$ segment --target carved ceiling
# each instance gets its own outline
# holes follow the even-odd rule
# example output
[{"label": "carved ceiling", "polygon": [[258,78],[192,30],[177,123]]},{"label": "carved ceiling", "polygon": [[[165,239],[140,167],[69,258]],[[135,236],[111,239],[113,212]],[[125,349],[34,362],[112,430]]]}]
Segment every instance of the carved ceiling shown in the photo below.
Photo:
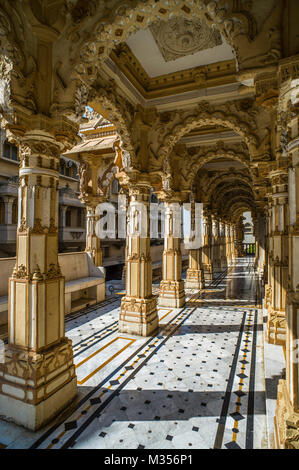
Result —
[{"label": "carved ceiling", "polygon": [[172,18],[168,21],[160,21],[151,25],[150,29],[163,57],[166,62],[174,60],[203,50],[212,48],[221,45],[222,41],[220,33],[208,26],[204,20],[188,20],[182,17]]}]

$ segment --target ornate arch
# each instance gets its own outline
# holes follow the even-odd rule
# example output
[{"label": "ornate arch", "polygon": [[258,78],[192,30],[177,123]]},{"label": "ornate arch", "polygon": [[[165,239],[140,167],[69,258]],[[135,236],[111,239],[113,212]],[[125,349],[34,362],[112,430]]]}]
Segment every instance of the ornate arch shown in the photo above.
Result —
[{"label": "ornate arch", "polygon": [[[25,78],[22,71],[24,68],[26,61],[20,42],[24,41],[24,37],[22,25],[22,21],[16,11],[12,10],[8,12],[4,9],[7,5],[3,4],[0,9],[0,25],[1,29],[0,40],[0,78],[1,82],[0,105],[0,113],[6,117],[12,112],[11,93],[11,86],[13,77],[21,78],[24,84]],[[16,31],[16,30],[18,30],[18,37]]]},{"label": "ornate arch", "polygon": [[190,111],[183,113],[176,111],[170,113],[166,116],[160,115],[160,121],[153,131],[156,135],[157,141],[160,145],[156,152],[156,161],[151,162],[153,167],[169,165],[169,157],[174,147],[180,140],[185,135],[192,130],[197,127],[208,125],[219,125],[233,130],[242,137],[248,148],[250,157],[258,151],[259,140],[256,134],[257,130],[257,124],[256,117],[258,113],[258,109],[253,100],[240,100],[238,101],[232,101],[219,105],[214,105],[206,101],[200,102],[196,108]]},{"label": "ornate arch", "polygon": [[[216,160],[220,158],[227,158],[232,160],[237,161],[243,164],[249,172],[250,176],[253,177],[252,171],[250,165],[250,156],[246,145],[242,143],[237,145],[228,147],[224,147],[223,142],[217,142],[215,146],[207,147],[200,148],[192,157],[190,164],[188,162],[188,173],[190,181],[191,186],[192,186],[199,170],[207,163],[211,161]],[[189,148],[189,152],[193,151]]]},{"label": "ornate arch", "polygon": [[235,193],[238,192],[239,196],[248,195],[253,199],[254,197],[252,189],[249,187],[250,186],[237,184],[233,186],[223,186],[216,195],[210,202],[211,208],[218,208],[227,201],[231,200],[235,197]]},{"label": "ornate arch", "polygon": [[[123,167],[137,167],[137,161],[133,139],[132,130],[132,122],[135,110],[131,103],[117,92],[114,81],[112,80],[105,83],[103,81],[99,84],[94,86],[88,90],[87,98],[86,100],[91,106],[96,108],[96,105],[99,104],[103,107],[109,116],[109,118],[116,127],[120,142],[120,147],[122,151]],[[86,87],[83,83],[81,86]]]},{"label": "ornate arch", "polygon": [[110,188],[115,175],[119,170],[117,166],[113,161],[105,170],[103,174],[102,175],[98,177],[97,182],[98,190],[100,195],[106,197],[108,196],[108,192]]},{"label": "ornate arch", "polygon": [[[237,203],[248,205],[250,205],[250,210],[254,208],[254,199],[250,193],[246,192],[241,192],[237,195],[232,193],[227,199],[222,201],[218,200],[216,205],[211,205],[211,210],[219,214],[219,216],[226,218],[233,213],[232,207]],[[247,209],[245,208],[243,212]]]},{"label": "ornate arch", "polygon": [[246,209],[250,210],[254,213],[255,212],[255,208],[252,200],[248,198],[244,197],[238,198],[235,203],[231,201],[227,202],[223,212],[224,212],[224,216],[228,217],[229,213],[231,218],[237,221],[241,214],[246,211]]},{"label": "ornate arch", "polygon": [[227,174],[217,175],[209,184],[206,191],[206,195],[205,199],[208,203],[211,199],[211,196],[218,186],[224,182],[227,183],[230,181],[236,182],[240,183],[241,182],[245,184],[246,186],[251,187],[251,179],[249,175],[242,174],[235,172],[231,172],[233,173]]},{"label": "ornate arch", "polygon": [[[75,56],[77,60],[76,72],[82,76],[91,75],[90,69],[98,67],[99,63],[109,56],[110,51],[117,44],[125,41],[133,33],[139,30],[147,28],[151,23],[161,20],[167,20],[174,16],[182,16],[190,20],[195,19],[204,19],[210,26],[214,26],[222,33],[226,40],[236,52],[237,58],[239,53],[237,37],[241,35],[250,42],[254,39],[257,33],[257,28],[255,20],[249,9],[246,10],[239,0],[224,0],[201,2],[194,0],[179,0],[175,2],[167,0],[136,0],[132,2],[113,2],[108,13],[104,5],[96,5],[96,1],[91,1],[88,5],[82,4],[80,9],[75,7],[72,12],[73,18],[78,24],[81,20],[81,24],[74,28],[73,36],[78,42]],[[85,40],[83,32],[90,23],[93,31]],[[92,24],[89,17],[93,18]]]}]

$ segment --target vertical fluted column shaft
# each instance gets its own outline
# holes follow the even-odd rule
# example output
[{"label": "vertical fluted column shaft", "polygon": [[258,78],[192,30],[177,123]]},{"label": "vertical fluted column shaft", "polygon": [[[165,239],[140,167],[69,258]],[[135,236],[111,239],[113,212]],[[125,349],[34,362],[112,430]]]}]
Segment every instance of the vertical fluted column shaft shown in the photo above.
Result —
[{"label": "vertical fluted column shaft", "polygon": [[219,224],[219,256],[221,272],[227,268],[226,247],[226,234],[225,225],[224,221],[220,221]]},{"label": "vertical fluted column shaft", "polygon": [[87,210],[86,217],[86,247],[85,251],[91,254],[93,262],[97,266],[102,266],[102,254],[100,238],[96,235],[96,224],[100,217],[96,212],[96,207],[93,205],[87,205],[86,210]]},{"label": "vertical fluted column shaft", "polygon": [[288,284],[288,262],[289,248],[288,229],[289,225],[288,218],[288,174],[286,170],[278,170],[270,173],[272,185],[272,205],[271,209],[272,227],[271,236],[272,240],[271,255],[271,296],[269,300],[268,309],[267,338],[270,343],[285,345],[286,333],[285,311],[286,303],[286,296]]},{"label": "vertical fluted column shaft", "polygon": [[[204,288],[205,283],[204,278],[204,272],[202,264],[203,249],[202,246],[203,238],[203,234],[201,233],[202,223],[201,217],[196,212],[195,206],[196,202],[191,202],[191,232],[192,236],[191,245],[194,244],[201,245],[197,247],[189,249],[189,266],[187,270],[186,277],[185,287],[193,289],[200,289]],[[200,233],[196,233],[196,229],[200,231]]]},{"label": "vertical fluted column shaft", "polygon": [[119,331],[134,334],[145,336],[152,334],[158,327],[158,319],[156,299],[152,292],[152,262],[150,252],[149,219],[149,203],[150,187],[149,183],[137,183],[134,185],[129,186],[129,204],[127,222],[126,257],[126,295],[122,298],[119,322]]},{"label": "vertical fluted column shaft", "polygon": [[221,272],[220,248],[219,226],[219,220],[212,214],[211,219],[212,217],[212,255],[213,273]]},{"label": "vertical fluted column shaft", "polygon": [[182,279],[182,264],[181,253],[180,220],[180,202],[164,199],[165,211],[165,224],[163,260],[163,278],[160,284],[159,306],[176,307],[181,307],[185,302],[184,282]]},{"label": "vertical fluted column shaft", "polygon": [[213,277],[213,273],[212,250],[212,225],[211,216],[209,212],[205,211],[203,213],[203,237],[202,260],[202,264],[204,273],[204,277],[205,281],[212,281]]},{"label": "vertical fluted column shaft", "polygon": [[[72,342],[65,337],[64,303],[65,299],[65,281],[58,262],[58,205],[59,159],[62,148],[53,135],[40,129],[25,132],[19,143],[20,166],[19,173],[17,244],[16,264],[9,282],[8,345],[5,351],[4,363],[0,363],[0,414],[32,430],[39,428],[69,403],[76,396],[76,378],[73,360]],[[43,124],[48,122],[44,117]]]},{"label": "vertical fluted column shaft", "polygon": [[[282,269],[287,263],[283,257],[288,256],[288,274],[285,321],[286,329],[286,380],[280,380],[278,387],[275,421],[275,443],[277,448],[298,448],[299,432],[299,310],[299,268],[298,264],[299,254],[299,86],[295,70],[298,66],[298,58],[290,58],[288,63],[281,65],[280,75],[283,69],[288,70],[288,79],[282,79],[280,86],[280,96],[277,129],[277,138],[281,154],[278,169],[280,178],[270,178],[274,195],[279,190],[277,197],[276,210],[280,215],[279,222],[273,230],[273,256],[275,265],[277,251]],[[284,227],[286,233],[280,233],[281,243],[278,242],[278,233]],[[285,244],[285,238],[288,238],[288,253]],[[288,217],[286,216],[284,207],[287,207]],[[285,202],[288,196],[288,203]]]}]

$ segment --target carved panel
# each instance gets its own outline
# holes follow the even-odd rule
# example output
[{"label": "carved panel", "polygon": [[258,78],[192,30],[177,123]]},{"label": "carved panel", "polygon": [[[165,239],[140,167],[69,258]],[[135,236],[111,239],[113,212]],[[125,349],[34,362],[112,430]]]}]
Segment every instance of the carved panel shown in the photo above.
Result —
[{"label": "carved panel", "polygon": [[183,17],[171,18],[168,22],[162,21],[150,25],[150,29],[162,55],[166,62],[198,52],[202,50],[214,47],[222,44],[221,36],[219,32],[209,27],[204,20],[195,20],[191,21]]}]

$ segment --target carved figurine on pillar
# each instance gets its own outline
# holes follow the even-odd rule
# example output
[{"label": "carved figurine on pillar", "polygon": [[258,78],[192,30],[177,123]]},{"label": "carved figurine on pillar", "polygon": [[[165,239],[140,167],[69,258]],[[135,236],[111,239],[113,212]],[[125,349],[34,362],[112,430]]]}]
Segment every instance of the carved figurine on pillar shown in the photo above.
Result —
[{"label": "carved figurine on pillar", "polygon": [[79,168],[79,172],[80,178],[79,182],[80,192],[79,198],[86,207],[87,214],[86,215],[86,246],[85,250],[89,255],[95,265],[99,267],[102,266],[102,253],[100,239],[96,233],[96,224],[99,219],[99,215],[96,212],[96,207],[101,203],[106,202],[106,198],[98,184],[98,172],[101,161],[97,156],[90,153],[86,153],[80,163]]},{"label": "carved figurine on pillar", "polygon": [[239,257],[243,257],[244,255],[243,245],[244,235],[244,227],[243,220],[246,219],[242,216],[241,216],[238,221],[237,225],[236,226],[236,242],[237,256]]}]

